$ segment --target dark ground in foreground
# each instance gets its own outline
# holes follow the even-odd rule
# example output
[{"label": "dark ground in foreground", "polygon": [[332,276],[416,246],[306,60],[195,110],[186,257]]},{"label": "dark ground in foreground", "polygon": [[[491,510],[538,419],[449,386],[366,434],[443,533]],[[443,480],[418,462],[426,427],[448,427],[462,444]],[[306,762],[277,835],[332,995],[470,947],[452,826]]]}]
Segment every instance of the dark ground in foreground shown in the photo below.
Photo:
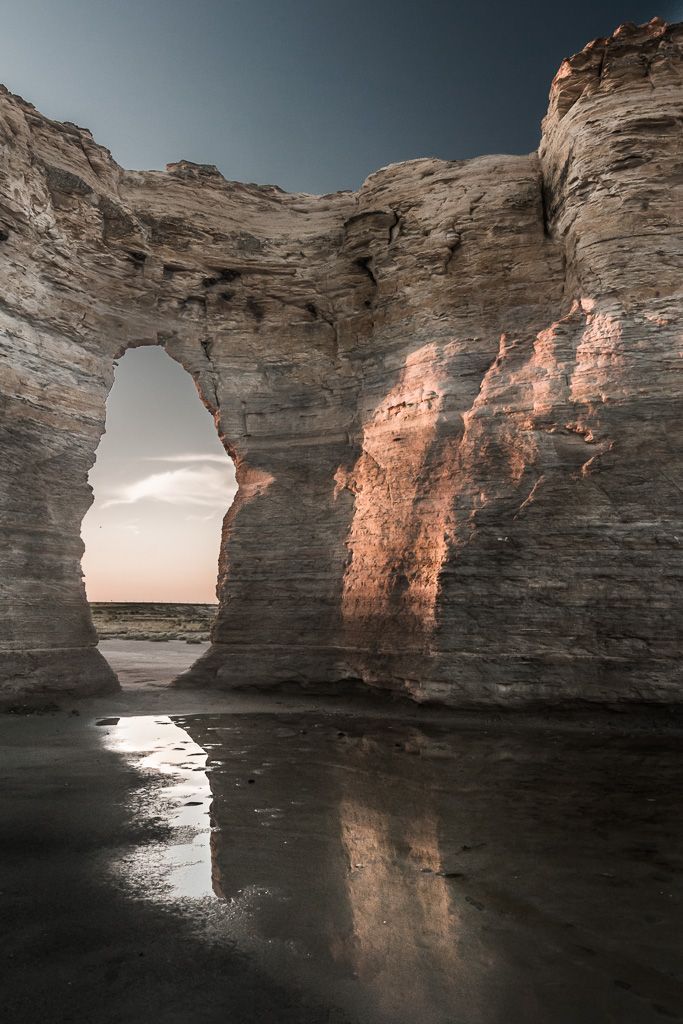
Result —
[{"label": "dark ground in foreground", "polygon": [[[112,1024],[520,1024],[643,1024],[683,1018],[683,847],[681,731],[672,719],[664,729],[583,718],[574,727],[517,716],[458,716],[395,706],[165,691],[159,687],[169,666],[153,658],[149,643],[147,669],[118,696],[88,700],[52,713],[0,716],[0,754],[2,763],[0,871],[5,942],[0,956],[4,1019],[13,1022]],[[107,654],[119,669],[132,647]],[[190,648],[160,644],[169,657]]]}]

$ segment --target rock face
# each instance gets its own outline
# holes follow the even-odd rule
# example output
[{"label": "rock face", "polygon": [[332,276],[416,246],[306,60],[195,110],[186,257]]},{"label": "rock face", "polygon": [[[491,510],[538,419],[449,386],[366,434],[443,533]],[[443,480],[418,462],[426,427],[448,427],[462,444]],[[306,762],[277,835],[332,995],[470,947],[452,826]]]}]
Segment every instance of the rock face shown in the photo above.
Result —
[{"label": "rock face", "polygon": [[52,122],[6,90],[0,96],[0,532],[2,546],[0,672],[6,694],[59,688],[87,694],[116,684],[98,653],[82,584],[80,522],[92,499],[87,477],[102,430],[115,359],[131,346],[159,344],[191,373],[238,471],[239,495],[225,518],[212,648],[180,682],[218,687],[364,683],[451,704],[680,699],[680,593],[682,566],[681,285],[683,274],[683,27],[655,21],[639,28],[628,24],[565,62],[554,80],[539,153],[451,162],[425,158],[381,169],[356,192],[317,197],[226,181],[214,167],[180,162],[161,172],[124,172],[82,127]]}]

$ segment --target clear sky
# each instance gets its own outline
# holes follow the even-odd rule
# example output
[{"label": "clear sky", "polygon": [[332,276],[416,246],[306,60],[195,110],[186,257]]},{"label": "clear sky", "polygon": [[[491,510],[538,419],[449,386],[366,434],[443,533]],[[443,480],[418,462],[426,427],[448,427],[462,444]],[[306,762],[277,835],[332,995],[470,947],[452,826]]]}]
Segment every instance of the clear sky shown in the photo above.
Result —
[{"label": "clear sky", "polygon": [[216,164],[228,178],[278,184],[287,189],[320,192],[357,187],[368,173],[392,161],[429,155],[455,159],[496,152],[526,152],[536,147],[550,81],[563,58],[627,20],[643,22],[655,15],[670,17],[682,8],[680,0],[574,0],[558,4],[544,0],[469,2],[459,0],[166,0],[8,0],[3,4],[0,32],[0,80],[55,119],[68,119],[90,128],[125,167],[151,169],[182,158]]},{"label": "clear sky", "polygon": [[[574,0],[570,3],[437,0],[170,0],[15,0],[3,4],[0,32],[0,80],[53,118],[84,124],[127,168],[158,168],[181,158],[218,165],[225,177],[320,193],[359,186],[368,173],[391,162],[422,156],[462,159],[486,153],[524,153],[536,148],[549,85],[562,59],[624,21],[683,20],[683,0],[655,3],[638,0]],[[91,479],[97,500],[84,523],[86,581],[90,599],[213,601],[221,517],[235,492],[232,471],[188,375],[159,350],[138,350],[123,357],[108,405],[107,429]]]}]

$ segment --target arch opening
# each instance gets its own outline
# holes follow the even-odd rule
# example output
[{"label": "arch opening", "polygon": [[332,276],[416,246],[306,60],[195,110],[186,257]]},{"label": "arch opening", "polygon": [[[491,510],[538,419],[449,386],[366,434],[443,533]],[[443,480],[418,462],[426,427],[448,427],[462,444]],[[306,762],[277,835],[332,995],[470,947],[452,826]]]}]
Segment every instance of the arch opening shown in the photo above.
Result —
[{"label": "arch opening", "polygon": [[167,683],[190,667],[208,647],[209,634],[217,608],[216,585],[223,519],[237,492],[234,464],[222,445],[211,416],[202,403],[189,373],[159,346],[130,349],[116,362],[114,381],[107,400],[106,425],[89,478],[95,500],[83,520],[81,532],[85,548],[82,564],[86,591],[99,639],[99,648],[123,684]]}]

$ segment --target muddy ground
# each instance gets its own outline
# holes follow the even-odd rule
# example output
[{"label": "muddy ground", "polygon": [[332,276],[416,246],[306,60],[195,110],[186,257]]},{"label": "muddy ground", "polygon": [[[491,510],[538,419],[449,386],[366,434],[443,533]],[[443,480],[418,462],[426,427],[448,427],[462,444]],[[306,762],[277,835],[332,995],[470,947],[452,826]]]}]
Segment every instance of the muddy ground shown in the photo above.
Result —
[{"label": "muddy ground", "polygon": [[1,715],[0,894],[4,939],[0,960],[3,1019],[18,1024],[459,1024],[652,1024],[683,1018],[683,767],[680,723],[672,713],[465,716],[379,700],[332,701],[306,696],[188,692],[167,685],[201,649],[184,644],[111,640],[101,645],[124,685],[121,694]]}]

